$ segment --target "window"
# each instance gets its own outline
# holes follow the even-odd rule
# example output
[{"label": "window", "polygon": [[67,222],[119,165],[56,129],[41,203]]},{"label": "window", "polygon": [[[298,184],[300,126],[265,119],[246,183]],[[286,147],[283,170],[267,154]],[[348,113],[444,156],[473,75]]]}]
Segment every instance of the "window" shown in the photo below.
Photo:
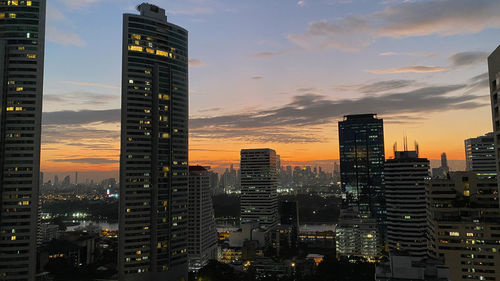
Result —
[{"label": "window", "polygon": [[137,46],[129,46],[129,50],[134,51],[142,52],[143,51],[143,47]]}]

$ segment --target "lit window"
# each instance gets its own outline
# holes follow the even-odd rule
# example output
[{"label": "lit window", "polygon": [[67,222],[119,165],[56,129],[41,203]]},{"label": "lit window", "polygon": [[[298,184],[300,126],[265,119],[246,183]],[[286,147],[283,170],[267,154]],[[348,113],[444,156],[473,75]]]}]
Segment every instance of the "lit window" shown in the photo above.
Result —
[{"label": "lit window", "polygon": [[27,57],[31,59],[35,59],[36,58],[36,54],[27,54]]},{"label": "lit window", "polygon": [[16,91],[20,92],[18,91],[22,91],[25,89],[22,87],[18,87],[17,86]]},{"label": "lit window", "polygon": [[26,4],[27,6],[31,6],[32,5],[32,1],[27,1]]},{"label": "lit window", "polygon": [[17,107],[16,106],[15,111],[23,111],[23,107]]},{"label": "lit window", "polygon": [[9,16],[11,18],[16,18],[16,14],[14,13],[10,13]]},{"label": "lit window", "polygon": [[167,133],[162,133],[161,136],[161,138],[170,138],[170,135]]},{"label": "lit window", "polygon": [[156,53],[158,55],[168,57],[169,53],[165,51],[157,50]]},{"label": "lit window", "polygon": [[149,113],[152,112],[148,109],[145,109],[144,111],[145,113]]},{"label": "lit window", "polygon": [[14,107],[8,107],[7,106],[6,111],[14,111]]},{"label": "lit window", "polygon": [[15,83],[15,81],[8,81],[8,85],[14,85]]},{"label": "lit window", "polygon": [[24,46],[20,46],[19,45],[18,50],[22,51],[26,49],[25,48]]},{"label": "lit window", "polygon": [[467,233],[467,237],[472,237],[475,235],[472,233]]},{"label": "lit window", "polygon": [[30,33],[27,33],[26,36],[26,38],[30,38]]},{"label": "lit window", "polygon": [[459,232],[450,232],[449,236],[450,235],[451,236],[455,236],[456,237],[460,235]]},{"label": "lit window", "polygon": [[464,193],[464,196],[469,197],[470,195],[470,191],[468,190],[466,190],[462,193]]},{"label": "lit window", "polygon": [[11,236],[11,240],[16,240],[17,237],[15,236]]},{"label": "lit window", "polygon": [[133,84],[134,82],[134,80],[129,80],[129,84]]},{"label": "lit window", "polygon": [[137,34],[131,34],[131,38],[134,39],[140,40],[141,39],[141,35]]},{"label": "lit window", "polygon": [[153,54],[156,52],[154,50],[150,48],[146,48],[146,52],[149,53]]},{"label": "lit window", "polygon": [[134,51],[142,52],[143,51],[143,47],[137,46],[129,46],[129,50]]},{"label": "lit window", "polygon": [[5,17],[5,13],[0,13],[0,19],[6,18]]},{"label": "lit window", "polygon": [[8,1],[8,5],[10,5],[17,6],[18,4],[18,0],[10,0],[12,1]]}]

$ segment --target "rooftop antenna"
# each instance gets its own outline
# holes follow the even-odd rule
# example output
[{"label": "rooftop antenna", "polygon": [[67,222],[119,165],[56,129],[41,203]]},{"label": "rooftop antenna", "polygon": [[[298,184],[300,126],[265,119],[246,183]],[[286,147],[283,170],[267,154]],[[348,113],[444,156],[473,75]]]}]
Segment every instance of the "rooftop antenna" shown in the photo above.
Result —
[{"label": "rooftop antenna", "polygon": [[404,136],[403,140],[404,144],[404,150],[405,152],[408,151],[408,142],[406,134],[406,132],[404,132]]},{"label": "rooftop antenna", "polygon": [[415,141],[415,150],[418,158],[419,154],[419,146],[418,142]]},{"label": "rooftop antenna", "polygon": [[396,158],[397,144],[397,142],[395,142],[393,146],[394,158]]}]

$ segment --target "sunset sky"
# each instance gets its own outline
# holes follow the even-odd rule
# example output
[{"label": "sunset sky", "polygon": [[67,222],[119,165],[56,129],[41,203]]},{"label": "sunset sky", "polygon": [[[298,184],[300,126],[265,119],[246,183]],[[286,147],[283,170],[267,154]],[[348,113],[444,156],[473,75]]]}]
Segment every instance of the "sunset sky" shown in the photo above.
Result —
[{"label": "sunset sky", "polygon": [[[438,159],[446,151],[449,159],[464,160],[464,139],[482,135],[492,130],[486,58],[500,43],[500,2],[496,0],[237,0],[149,0],[166,9],[169,21],[189,29],[190,65],[190,164],[211,165],[219,170],[239,161],[239,149],[267,147],[275,149],[285,164],[323,165],[327,170],[339,156],[337,123],[345,114],[376,113],[385,120],[386,157],[391,157],[393,143],[407,135],[409,140],[418,140],[423,158]],[[77,171],[85,178],[117,177],[119,149],[122,13],[136,13],[133,7],[141,2],[125,0],[49,0],[48,4],[42,151],[42,169],[47,177]]]}]

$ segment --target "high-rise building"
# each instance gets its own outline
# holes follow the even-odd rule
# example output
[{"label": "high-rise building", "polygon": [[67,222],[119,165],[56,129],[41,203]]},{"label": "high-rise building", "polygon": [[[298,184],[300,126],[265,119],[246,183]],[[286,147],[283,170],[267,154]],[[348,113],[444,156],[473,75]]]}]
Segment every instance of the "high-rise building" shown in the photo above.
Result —
[{"label": "high-rise building", "polygon": [[200,166],[189,166],[189,191],[188,214],[188,248],[189,270],[196,271],[208,264],[208,261],[216,258],[217,242],[217,232],[215,227],[214,212],[212,200],[212,192],[210,186],[210,174],[206,169]]},{"label": "high-rise building", "polygon": [[277,184],[277,169],[276,152],[271,149],[243,149],[241,152],[241,161],[240,165],[241,173],[241,224],[252,223],[264,229],[268,229],[278,224],[279,220],[278,211]]},{"label": "high-rise building", "polygon": [[165,10],[154,5],[143,3],[136,8],[141,14],[124,14],[123,19],[122,118],[121,134],[119,254],[118,264],[119,280],[187,280],[187,272],[188,164],[188,31],[167,21]]},{"label": "high-rise building", "polygon": [[[500,91],[500,46],[498,46],[494,52],[488,57],[489,81],[490,89],[490,93],[492,112],[493,128],[493,132],[495,140],[495,148],[496,152],[495,154],[497,170],[497,174],[500,174],[500,156],[499,158],[500,150],[500,114],[499,105],[500,105],[498,96]],[[500,177],[496,177],[499,183],[499,188],[498,192],[500,193]]]},{"label": "high-rise building", "polygon": [[35,280],[36,268],[37,227],[39,203],[41,122],[44,66],[46,0],[21,1],[0,1],[0,136],[0,276],[0,280]]},{"label": "high-rise building", "polygon": [[346,193],[347,201],[347,206],[357,210],[362,218],[366,218],[371,217],[376,218],[378,223],[383,223],[385,219],[384,192],[383,185],[383,174],[385,157],[384,146],[384,142],[383,119],[377,118],[377,114],[365,114],[361,115],[351,115],[345,116],[343,121],[339,122],[340,167],[341,184],[342,190]]},{"label": "high-rise building", "polygon": [[477,280],[499,280],[500,276],[499,263],[500,265],[500,254],[498,241],[500,236],[500,220],[498,202],[497,183],[496,179],[478,177],[475,172],[455,172],[450,174],[450,179],[433,179],[426,184],[426,195],[428,219],[428,247],[430,255],[444,260],[445,264],[450,270],[450,280],[454,281]]},{"label": "high-rise building", "polygon": [[380,258],[382,254],[382,238],[380,235],[379,227],[375,218],[361,218],[357,213],[350,210],[342,210],[339,218],[339,222],[335,230],[335,235],[336,251],[337,257],[346,257],[355,256],[370,261],[376,260]]},{"label": "high-rise building", "polygon": [[387,240],[390,252],[394,253],[404,251],[408,255],[413,257],[424,258],[427,254],[426,225],[425,181],[429,179],[429,160],[424,158],[419,158],[418,151],[395,151],[395,158],[386,160],[384,174],[387,216]]},{"label": "high-rise building", "polygon": [[487,134],[476,138],[472,138],[465,140],[466,170],[474,172],[483,177],[495,177],[497,173],[496,170],[495,147],[494,138],[494,133],[489,133]]}]

